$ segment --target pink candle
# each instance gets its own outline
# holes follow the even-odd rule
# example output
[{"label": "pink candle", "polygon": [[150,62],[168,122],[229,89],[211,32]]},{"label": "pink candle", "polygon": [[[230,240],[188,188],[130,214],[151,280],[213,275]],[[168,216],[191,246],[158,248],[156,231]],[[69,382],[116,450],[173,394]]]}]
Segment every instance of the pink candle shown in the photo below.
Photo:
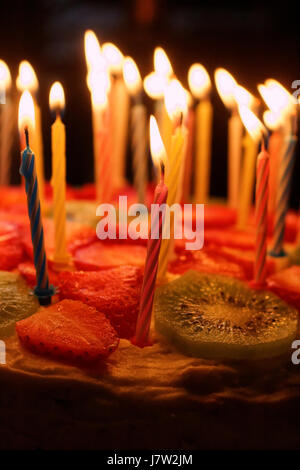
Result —
[{"label": "pink candle", "polygon": [[135,336],[132,341],[136,345],[143,347],[149,344],[149,333],[151,321],[154,296],[162,236],[164,219],[164,206],[167,200],[168,189],[164,182],[164,165],[163,161],[165,154],[165,150],[160,136],[155,118],[151,115],[150,122],[150,140],[152,157],[159,160],[161,168],[161,179],[155,189],[154,202],[151,207],[151,227],[149,233],[143,283],[141,294],[139,314],[137,319],[136,332]]},{"label": "pink candle", "polygon": [[263,148],[257,159],[256,187],[255,208],[256,232],[255,251],[254,274],[254,284],[263,284],[266,277],[266,267],[267,245],[267,226],[269,183],[269,155],[265,149]]}]

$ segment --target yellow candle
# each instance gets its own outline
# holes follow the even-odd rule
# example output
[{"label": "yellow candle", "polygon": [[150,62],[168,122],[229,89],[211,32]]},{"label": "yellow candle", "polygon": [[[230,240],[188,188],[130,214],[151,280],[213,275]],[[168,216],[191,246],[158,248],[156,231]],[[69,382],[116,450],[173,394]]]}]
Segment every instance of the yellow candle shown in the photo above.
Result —
[{"label": "yellow candle", "polygon": [[243,127],[237,108],[237,103],[235,93],[238,85],[236,81],[230,73],[224,69],[220,68],[215,71],[215,81],[220,96],[226,107],[231,110],[231,115],[228,121],[228,200],[228,204],[232,207],[237,208],[239,195],[240,171],[241,161],[242,145]]},{"label": "yellow candle", "polygon": [[161,134],[166,151],[167,155],[170,151],[172,132],[173,124],[167,112],[165,105],[163,104],[161,112]]},{"label": "yellow candle", "polygon": [[228,202],[230,207],[237,208],[238,204],[240,184],[240,178],[241,162],[242,148],[243,126],[237,111],[235,109],[231,115],[228,121]]},{"label": "yellow candle", "polygon": [[32,137],[32,148],[35,154],[36,160],[36,169],[39,188],[41,208],[43,211],[44,203],[44,172],[43,149],[42,127],[41,120],[41,112],[37,102],[36,95],[35,97],[39,84],[34,69],[28,61],[22,61],[19,66],[19,74],[17,78],[17,87],[20,91],[29,90],[33,94],[35,117],[36,117],[35,126]]},{"label": "yellow candle", "polygon": [[32,146],[36,156],[36,166],[37,176],[39,184],[39,188],[41,203],[41,207],[43,206],[44,194],[44,189],[45,185],[44,180],[44,167],[43,148],[42,127],[41,116],[41,112],[40,108],[37,103],[36,99],[34,97],[34,106],[36,119],[35,123],[35,127]]},{"label": "yellow candle", "polygon": [[[171,141],[168,166],[169,168],[169,172],[166,177],[166,184],[169,189],[167,204],[169,208],[175,203],[179,202],[178,196],[180,195],[180,185],[182,173],[182,167],[184,151],[185,133],[181,126],[176,129],[174,136],[172,136]],[[172,254],[174,227],[174,213],[170,212],[170,235],[168,239],[163,239],[162,241],[159,260],[158,277],[159,280],[163,280],[167,270],[168,263]]]},{"label": "yellow candle", "polygon": [[209,98],[209,94],[211,87],[211,83],[210,78],[205,68],[200,64],[196,63],[191,66],[188,73],[188,80],[191,91],[193,95],[198,101],[196,109],[196,116],[195,120],[196,130],[195,167],[195,199],[197,203],[206,203],[209,197],[210,183],[211,149],[212,123],[213,109]]},{"label": "yellow candle", "polygon": [[112,43],[106,43],[101,47],[109,65],[109,70],[112,78],[111,93],[111,117],[112,123],[111,130],[113,138],[112,152],[114,164],[114,184],[116,188],[120,188],[126,184],[126,157],[128,134],[130,99],[128,91],[123,78],[123,69],[124,57],[120,50]]},{"label": "yellow candle", "polygon": [[61,119],[60,113],[64,107],[65,101],[63,87],[59,82],[55,82],[51,87],[49,99],[51,110],[56,111],[56,119],[51,128],[52,163],[52,175],[53,197],[54,227],[54,232],[55,248],[53,258],[54,266],[58,269],[65,269],[71,259],[67,249],[66,238],[66,209],[65,205],[66,201],[66,155],[65,144],[66,138],[65,131],[65,127]]},{"label": "yellow candle", "polygon": [[[187,96],[185,91],[181,85],[177,80],[172,80],[166,90],[165,97],[166,108],[171,118],[174,125],[180,123],[176,127],[171,139],[170,149],[168,157],[168,170],[166,176],[166,184],[169,189],[167,203],[169,210],[173,204],[180,202],[181,197],[183,169],[183,158],[185,150],[186,138],[186,131],[182,124],[183,120],[183,116],[187,111]],[[160,280],[164,279],[167,269],[168,263],[172,254],[174,226],[174,214],[172,210],[170,214],[170,235],[168,239],[163,239],[162,242],[159,261],[158,276]]]},{"label": "yellow candle", "polygon": [[242,170],[241,185],[238,210],[238,215],[237,224],[239,229],[245,229],[248,219],[252,203],[255,177],[256,165],[256,160],[258,153],[258,142],[254,140],[248,133],[244,138],[243,144],[244,148],[244,154]]},{"label": "yellow candle", "polygon": [[0,60],[0,126],[0,185],[8,185],[10,181],[11,155],[11,150],[13,141],[14,119],[14,111],[15,111],[10,92],[11,82],[11,75],[8,67],[4,61]]},{"label": "yellow candle", "polygon": [[108,95],[111,85],[108,70],[107,61],[100,47],[97,37],[92,30],[86,31],[84,40],[85,46],[85,52],[88,72],[87,79],[87,84],[91,94],[92,119],[93,137],[94,161],[94,175],[96,190],[96,197],[98,202],[109,201],[114,188],[112,180],[111,164],[111,160],[107,161],[107,155],[111,156],[111,136],[108,132],[107,123],[108,119],[104,119],[107,113],[108,99]]}]

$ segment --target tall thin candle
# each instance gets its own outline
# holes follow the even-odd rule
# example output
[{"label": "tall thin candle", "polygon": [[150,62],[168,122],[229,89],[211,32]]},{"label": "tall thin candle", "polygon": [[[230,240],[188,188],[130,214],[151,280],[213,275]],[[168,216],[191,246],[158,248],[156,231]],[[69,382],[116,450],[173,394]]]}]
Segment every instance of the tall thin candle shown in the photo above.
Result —
[{"label": "tall thin candle", "polygon": [[205,68],[200,64],[193,64],[189,70],[188,78],[190,89],[197,100],[196,111],[196,150],[195,173],[195,199],[197,203],[206,203],[209,196],[210,188],[211,145],[212,129],[212,123],[213,111],[209,95],[211,87],[211,82],[208,74]]},{"label": "tall thin candle", "polygon": [[149,333],[151,321],[158,264],[162,237],[164,218],[164,206],[166,202],[168,193],[168,189],[164,182],[164,169],[165,151],[155,118],[151,115],[150,122],[150,137],[151,151],[153,159],[158,161],[161,167],[161,179],[156,187],[154,197],[154,201],[151,212],[151,227],[148,240],[146,261],[145,266],[143,283],[141,295],[140,306],[136,329],[136,333],[133,342],[140,347],[146,346],[149,342]]},{"label": "tall thin candle", "polygon": [[24,129],[25,133],[26,147],[22,154],[20,173],[25,177],[25,187],[27,195],[28,211],[30,222],[34,261],[36,272],[36,276],[37,284],[34,290],[35,295],[38,297],[40,304],[45,305],[51,303],[51,296],[54,295],[54,288],[49,285],[49,281],[46,254],[44,244],[44,236],[40,205],[38,186],[38,181],[35,164],[35,156],[29,146],[29,126],[32,130],[34,126],[34,106],[32,97],[28,91],[24,91],[21,97],[19,108],[19,129]]},{"label": "tall thin candle", "polygon": [[267,240],[268,215],[267,211],[268,207],[269,173],[269,155],[265,149],[264,138],[266,131],[265,127],[252,111],[245,106],[240,106],[239,109],[240,115],[244,124],[254,141],[262,140],[262,149],[257,159],[256,172],[256,186],[255,209],[255,227],[256,231],[255,248],[254,273],[254,285],[259,286],[263,285],[266,277]]},{"label": "tall thin candle", "polygon": [[137,191],[139,203],[144,203],[147,177],[147,147],[146,124],[146,109],[142,99],[142,80],[137,66],[131,57],[126,57],[124,61],[123,74],[124,72],[124,80],[128,90],[132,98],[131,119],[131,139],[133,158],[133,169],[134,185]]},{"label": "tall thin candle", "polygon": [[1,106],[0,117],[0,184],[4,185],[8,185],[10,181],[11,151],[13,140],[14,116],[14,105],[12,100],[10,91],[11,83],[11,75],[8,67],[4,61],[0,60],[0,102]]},{"label": "tall thin candle", "polygon": [[66,238],[66,209],[65,205],[66,201],[66,157],[65,142],[66,140],[65,127],[61,119],[61,113],[65,104],[64,91],[62,86],[59,82],[55,82],[51,87],[49,100],[51,109],[56,113],[56,117],[55,121],[52,125],[51,132],[52,154],[52,175],[53,197],[54,226],[55,230],[55,248],[53,258],[54,265],[58,269],[65,269],[68,265],[71,258],[67,249]]}]

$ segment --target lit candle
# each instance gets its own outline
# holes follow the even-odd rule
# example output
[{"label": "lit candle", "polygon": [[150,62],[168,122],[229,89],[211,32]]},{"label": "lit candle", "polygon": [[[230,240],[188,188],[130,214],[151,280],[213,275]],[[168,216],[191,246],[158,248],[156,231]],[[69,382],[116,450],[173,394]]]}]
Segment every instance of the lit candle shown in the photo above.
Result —
[{"label": "lit candle", "polygon": [[276,197],[277,193],[280,155],[281,149],[283,145],[283,139],[281,123],[281,116],[274,113],[270,110],[266,110],[263,115],[264,122],[267,127],[271,132],[269,139],[268,150],[270,157],[270,165],[269,188],[269,197],[268,212],[273,216],[275,211]]},{"label": "lit candle", "polygon": [[278,187],[276,199],[273,236],[273,246],[270,254],[275,257],[280,257],[285,256],[285,252],[283,248],[284,233],[285,227],[285,220],[288,209],[292,174],[294,164],[295,150],[297,139],[296,133],[297,131],[297,109],[298,101],[276,80],[268,79],[265,87],[261,86],[259,90],[267,104],[273,112],[281,112],[283,123],[284,143],[280,160],[278,174]]},{"label": "lit candle", "polygon": [[[173,70],[169,59],[165,51],[160,47],[156,47],[154,53],[154,71],[161,79],[162,84],[164,83],[168,84],[170,80],[173,75]],[[172,129],[173,131],[172,120],[168,113],[165,105],[163,104],[161,108],[161,133],[167,154],[169,154],[170,147],[171,143]],[[164,91],[165,93],[166,88],[165,86]]]},{"label": "lit candle", "polygon": [[111,154],[111,143],[109,130],[110,117],[108,111],[108,93],[110,89],[110,81],[107,66],[107,62],[102,52],[95,33],[89,30],[85,34],[85,52],[88,71],[87,80],[87,84],[91,94],[92,119],[93,133],[94,159],[94,176],[96,188],[96,198],[99,203],[110,200],[114,190],[113,175],[112,169],[113,161]]},{"label": "lit candle", "polygon": [[[243,141],[243,145],[244,151],[241,176],[240,191],[239,196],[237,220],[237,225],[239,229],[245,229],[247,224],[252,204],[255,178],[255,172],[258,149],[261,136],[257,135],[251,136],[248,132]],[[247,90],[239,85],[235,89],[235,99],[239,106],[245,106],[254,111],[254,110],[258,111],[258,100]]]},{"label": "lit candle", "polygon": [[162,77],[156,72],[152,72],[147,75],[144,79],[143,83],[145,92],[154,102],[154,111],[155,117],[160,129],[162,126],[162,115],[164,104],[164,91],[168,83],[167,77]]},{"label": "lit candle", "polygon": [[65,106],[65,99],[63,87],[59,82],[55,82],[50,89],[49,102],[51,110],[56,113],[56,118],[51,128],[52,160],[52,175],[53,197],[53,202],[55,238],[55,248],[53,258],[54,265],[57,270],[61,270],[66,268],[70,262],[71,257],[67,250],[66,237],[66,209],[65,205],[66,201],[66,155],[65,144],[66,138],[65,131],[65,127],[61,119],[61,114]]},{"label": "lit candle", "polygon": [[145,77],[144,84],[145,91],[151,98],[155,100],[155,112],[158,124],[161,131],[162,138],[166,149],[168,155],[171,139],[173,126],[172,125],[172,121],[167,112],[164,102],[164,95],[166,88],[169,83],[171,78],[174,74],[170,61],[165,51],[160,47],[156,47],[154,51],[154,71]]},{"label": "lit candle", "polygon": [[21,160],[20,173],[25,177],[25,187],[27,195],[28,208],[28,212],[30,220],[31,234],[33,249],[34,264],[35,264],[37,284],[33,292],[38,298],[41,305],[46,305],[51,303],[51,296],[55,294],[53,286],[49,286],[49,282],[46,256],[44,244],[44,235],[41,215],[38,183],[35,162],[35,156],[29,146],[29,136],[34,129],[34,103],[30,93],[27,89],[21,96],[19,107],[19,131],[24,131],[26,147],[22,154]]},{"label": "lit candle", "polygon": [[0,96],[1,100],[0,102],[1,106],[0,123],[0,184],[5,185],[9,184],[10,180],[11,156],[11,151],[13,139],[14,113],[14,106],[10,95],[11,81],[11,75],[8,67],[4,61],[0,60]]},{"label": "lit candle", "polygon": [[131,136],[133,159],[133,167],[134,185],[137,191],[139,203],[145,203],[145,193],[147,178],[147,148],[146,125],[146,109],[142,101],[142,80],[138,69],[132,58],[128,57],[124,61],[124,66],[123,70],[125,83],[128,89],[129,93],[132,97],[133,103],[131,110]]},{"label": "lit candle", "polygon": [[265,149],[264,142],[264,138],[266,134],[266,130],[262,123],[250,109],[245,106],[240,106],[239,111],[244,124],[251,136],[256,142],[261,139],[262,141],[262,149],[257,158],[256,171],[255,213],[255,226],[256,230],[255,247],[254,274],[254,286],[263,286],[266,276],[267,242],[268,212],[267,214],[268,204],[269,176],[269,155]]},{"label": "lit candle", "polygon": [[137,321],[135,338],[133,339],[133,343],[141,347],[143,347],[149,344],[149,333],[151,321],[155,288],[158,266],[159,256],[162,238],[164,218],[164,211],[163,207],[166,203],[168,193],[168,189],[164,182],[164,163],[166,158],[166,154],[162,140],[160,136],[156,120],[153,115],[150,118],[150,144],[152,157],[155,162],[161,166],[161,177],[160,181],[156,187],[151,212],[151,227],[148,240],[147,251],[147,255],[145,264],[143,284],[142,288],[139,313]]},{"label": "lit candle", "polygon": [[189,201],[191,194],[192,177],[193,163],[194,145],[195,127],[195,115],[193,103],[193,99],[190,93],[188,93],[188,111],[186,120],[187,136],[186,151],[185,149],[184,164],[183,178],[182,189],[182,201]]},{"label": "lit candle", "polygon": [[123,65],[124,57],[120,50],[112,43],[105,43],[102,47],[103,53],[107,60],[112,81],[110,94],[111,104],[111,130],[113,138],[112,153],[113,151],[114,171],[113,175],[114,181],[115,188],[122,188],[126,183],[125,173],[126,171],[126,156],[128,133],[129,113],[130,101],[128,92],[123,79]]},{"label": "lit candle", "polygon": [[[166,182],[169,192],[167,201],[169,208],[174,204],[180,202],[182,194],[183,162],[183,158],[185,149],[186,137],[186,130],[183,124],[183,119],[187,111],[187,96],[186,92],[178,80],[173,79],[168,86],[165,93],[165,105],[169,115],[173,123],[175,130],[172,136],[169,155],[168,156],[168,173],[166,176]],[[160,256],[159,265],[158,276],[161,281],[165,278],[168,263],[172,254],[173,246],[174,214],[172,210],[170,217],[170,237],[163,240]]]},{"label": "lit candle", "polygon": [[[42,130],[41,115],[41,111],[37,101],[37,97],[36,97],[39,85],[34,69],[28,61],[24,60],[19,64],[19,74],[16,82],[18,90],[22,92],[26,90],[30,91],[33,96],[35,119],[35,127],[32,136],[32,144],[36,157],[36,171],[39,184],[41,205],[43,211],[44,191],[44,168],[43,145]],[[24,144],[23,135],[21,137],[21,147],[23,148]]]},{"label": "lit candle", "polygon": [[215,81],[220,96],[226,107],[231,110],[231,115],[228,121],[228,202],[231,207],[236,208],[238,207],[238,203],[240,186],[240,180],[241,158],[242,144],[243,128],[237,108],[234,94],[237,83],[230,73],[223,69],[217,69],[215,73]]},{"label": "lit candle", "polygon": [[210,185],[211,148],[212,126],[212,121],[213,111],[209,95],[211,88],[211,82],[208,74],[205,68],[199,64],[193,64],[189,70],[188,77],[189,85],[193,95],[198,101],[196,109],[196,136],[195,169],[195,199],[197,203],[206,203],[209,197]]}]

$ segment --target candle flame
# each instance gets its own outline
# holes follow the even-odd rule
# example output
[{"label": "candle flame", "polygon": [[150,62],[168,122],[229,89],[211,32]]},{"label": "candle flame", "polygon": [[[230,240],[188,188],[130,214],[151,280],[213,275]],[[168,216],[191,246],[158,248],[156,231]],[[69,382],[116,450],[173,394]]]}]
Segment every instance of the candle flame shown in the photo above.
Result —
[{"label": "candle flame", "polygon": [[25,60],[20,63],[19,68],[19,74],[16,81],[16,84],[19,91],[23,91],[28,90],[33,93],[37,91],[38,87],[38,82],[36,74],[33,68],[29,62]]},{"label": "candle flame", "polygon": [[243,106],[239,106],[239,112],[243,123],[245,127],[251,136],[253,140],[258,141],[267,133],[265,126],[263,124],[253,112],[248,107],[241,105]]},{"label": "candle flame", "polygon": [[112,43],[107,43],[103,44],[102,49],[104,55],[108,63],[109,68],[112,74],[113,73],[118,74],[122,72],[124,57],[122,53],[117,46]]},{"label": "candle flame", "polygon": [[235,90],[237,83],[233,76],[226,70],[222,68],[218,68],[215,72],[215,80],[217,89],[220,96],[225,106],[229,108],[233,108],[236,104],[235,97]]},{"label": "candle flame", "polygon": [[154,51],[154,68],[155,72],[164,77],[170,78],[172,76],[173,72],[172,66],[168,57],[165,51],[160,47],[156,47]]},{"label": "candle flame", "polygon": [[164,96],[164,92],[167,86],[168,82],[168,81],[167,77],[162,76],[155,72],[151,73],[145,77],[144,82],[143,81],[145,91],[150,98],[155,99],[162,99]]},{"label": "candle flame", "polygon": [[282,116],[280,113],[276,113],[270,110],[266,110],[263,115],[263,119],[265,124],[269,129],[273,131],[279,129],[282,124]]},{"label": "candle flame", "polygon": [[157,122],[154,116],[152,114],[150,117],[150,146],[151,154],[154,164],[157,166],[162,163],[165,164],[166,162],[166,151],[160,134]]},{"label": "candle flame", "polygon": [[34,131],[35,125],[35,118],[34,105],[32,96],[28,90],[25,90],[22,94],[19,103],[18,121],[19,133],[23,132],[27,127],[29,131]]},{"label": "candle flame", "polygon": [[[297,104],[297,100],[286,90],[283,85],[276,80],[270,78],[265,81],[265,87],[262,85],[259,86],[259,90],[262,96],[268,107],[272,110],[276,112],[280,112],[287,113],[291,111],[293,104]],[[266,87],[268,91],[266,93]]]},{"label": "candle flame", "polygon": [[251,108],[255,105],[257,101],[255,97],[245,88],[239,85],[237,85],[234,90],[234,93],[235,99],[239,106],[245,106]]},{"label": "candle flame", "polygon": [[98,74],[94,77],[90,76],[91,94],[92,104],[93,108],[104,109],[107,105],[108,100],[107,95],[107,80],[108,78],[106,73],[101,73],[103,74]]},{"label": "candle flame", "polygon": [[93,93],[94,89],[95,89],[101,85],[101,86],[107,95],[108,94],[110,90],[111,84],[110,78],[108,72],[106,71],[97,71],[91,70],[88,74],[86,80],[87,86],[91,93]]},{"label": "candle flame", "polygon": [[11,85],[11,76],[10,71],[6,63],[2,60],[0,60],[0,85],[1,89],[9,89]]},{"label": "candle flame", "polygon": [[49,103],[51,111],[55,110],[59,111],[59,112],[63,110],[65,106],[65,99],[64,90],[61,83],[57,81],[56,80],[51,87],[49,95]]},{"label": "candle flame", "polygon": [[124,80],[129,92],[130,93],[134,95],[140,92],[142,87],[142,82],[140,73],[138,68],[134,60],[130,57],[126,57],[124,60],[123,72]]},{"label": "candle flame", "polygon": [[104,66],[105,61],[103,56],[99,42],[95,33],[91,30],[87,30],[84,36],[84,40],[85,56],[88,69],[98,69]]},{"label": "candle flame", "polygon": [[193,94],[197,99],[201,99],[205,97],[209,92],[211,88],[211,81],[209,76],[205,68],[200,63],[194,63],[190,68],[188,72],[188,81],[190,89]]},{"label": "candle flame", "polygon": [[166,109],[169,116],[172,120],[176,120],[176,119],[180,118],[180,115],[185,116],[187,112],[187,95],[186,91],[182,86],[180,82],[176,79],[172,79],[166,88],[164,96]]}]

